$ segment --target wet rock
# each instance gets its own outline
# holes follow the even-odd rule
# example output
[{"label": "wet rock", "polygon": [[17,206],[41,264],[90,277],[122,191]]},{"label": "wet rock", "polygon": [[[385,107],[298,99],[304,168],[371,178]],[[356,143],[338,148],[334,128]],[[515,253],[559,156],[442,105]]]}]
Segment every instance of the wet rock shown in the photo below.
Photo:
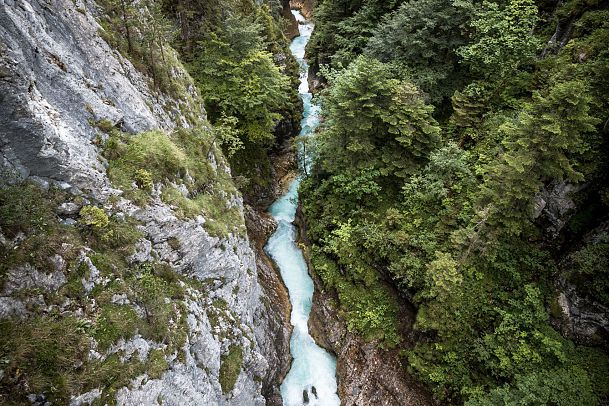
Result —
[{"label": "wet rock", "polygon": [[377,343],[366,343],[363,339],[348,331],[345,323],[331,303],[336,299],[327,293],[319,294],[317,287],[309,323],[311,334],[320,345],[324,345],[326,349],[336,354],[337,362],[338,392],[342,405],[354,406],[359,405],[434,405],[433,399],[427,390],[404,370],[399,361],[398,351],[382,350]]},{"label": "wet rock", "polygon": [[284,32],[287,38],[291,40],[292,39],[299,35],[298,24],[297,20],[291,12],[291,6],[289,0],[282,0],[282,15],[287,22]]},{"label": "wet rock", "polygon": [[300,10],[302,15],[307,19],[311,19],[313,16],[313,12],[315,4],[315,0],[290,0],[290,4],[291,8]]},{"label": "wet rock", "polygon": [[[257,323],[254,332],[263,353],[268,355],[269,367],[264,371],[263,394],[267,400],[268,405],[283,405],[279,385],[289,370],[291,359],[289,344],[292,327],[290,323],[291,306],[287,290],[277,270],[264,251],[264,245],[277,226],[275,221],[269,214],[256,210],[247,204],[245,208],[245,217],[248,233],[256,255],[256,263],[260,282],[266,298],[263,302],[263,307],[257,310],[256,317]],[[266,331],[273,331],[274,335],[270,338]]]}]

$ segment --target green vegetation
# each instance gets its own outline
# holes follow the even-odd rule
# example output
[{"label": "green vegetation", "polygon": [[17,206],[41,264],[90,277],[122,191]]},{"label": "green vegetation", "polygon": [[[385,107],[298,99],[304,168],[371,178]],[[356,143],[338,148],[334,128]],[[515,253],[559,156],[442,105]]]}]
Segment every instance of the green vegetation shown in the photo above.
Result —
[{"label": "green vegetation", "polygon": [[444,0],[404,1],[396,11],[385,15],[380,23],[375,29],[365,48],[365,54],[392,65],[396,75],[413,83],[428,94],[439,107],[444,109],[453,93],[467,78],[466,72],[459,60],[456,50],[467,42],[462,28],[471,18],[472,5],[468,2],[453,2]]},{"label": "green vegetation", "polygon": [[107,215],[103,209],[93,206],[84,206],[80,211],[80,221],[83,225],[92,227],[94,229],[104,229],[108,227],[110,223],[109,219]]},{"label": "green vegetation", "polygon": [[78,250],[74,245],[80,242],[80,237],[74,227],[67,227],[58,223],[57,217],[53,210],[55,206],[65,201],[66,193],[60,190],[51,189],[47,194],[35,184],[27,183],[22,185],[13,185],[0,187],[0,228],[7,239],[12,239],[20,235],[24,237],[18,246],[12,249],[8,249],[4,246],[0,246],[0,281],[4,279],[5,274],[9,269],[27,262],[33,266],[44,269],[54,266],[49,258],[58,253],[67,261],[74,260],[78,254]]},{"label": "green vegetation", "polygon": [[8,237],[14,237],[19,233],[30,233],[48,230],[55,217],[50,205],[45,202],[43,198],[44,193],[40,188],[33,184],[27,184],[22,186],[8,186],[0,189],[0,224],[4,234]]},{"label": "green vegetation", "polygon": [[4,376],[0,387],[3,393],[13,387],[25,391],[28,386],[30,393],[39,393],[50,391],[49,395],[60,401],[69,401],[67,395],[80,383],[72,376],[72,372],[80,361],[86,358],[88,350],[88,340],[78,319],[71,317],[55,319],[43,316],[34,318],[24,323],[10,320],[0,320],[0,350],[3,363]]},{"label": "green vegetation", "polygon": [[281,15],[282,7],[281,2],[244,0],[240,1],[222,0],[211,5],[208,1],[198,0],[183,2],[164,0],[164,7],[167,14],[179,22],[179,32],[174,44],[181,54],[203,97],[210,122],[217,128],[224,130],[223,150],[231,159],[231,164],[234,175],[248,179],[240,185],[247,195],[256,198],[260,190],[269,186],[270,170],[269,152],[275,145],[277,136],[286,137],[286,129],[297,129],[301,118],[301,102],[297,93],[299,78],[299,67],[289,50],[289,43],[280,28],[285,24]]},{"label": "green vegetation", "polygon": [[[239,326],[241,325],[239,317],[235,312],[228,307],[228,303],[223,299],[219,298],[214,300],[207,309],[206,313],[214,334],[222,341],[228,338],[235,340],[235,339],[239,339],[238,333],[234,329],[235,325]],[[242,330],[242,334],[247,334]]]},{"label": "green vegetation", "polygon": [[81,231],[86,237],[89,244],[96,249],[101,250],[115,249],[119,252],[127,255],[132,254],[132,247],[143,235],[136,227],[136,223],[133,219],[127,218],[118,218],[115,216],[108,216],[106,212],[101,208],[93,206],[84,206],[80,211],[80,217],[79,222],[82,226]]},{"label": "green vegetation", "polygon": [[232,391],[236,383],[242,368],[243,362],[243,348],[238,345],[231,345],[229,348],[228,353],[221,356],[221,363],[219,373],[219,380],[223,393],[227,394]]},{"label": "green vegetation", "polygon": [[[23,402],[30,393],[44,394],[51,402],[66,403],[72,395],[98,388],[102,389],[102,403],[112,401],[116,390],[128,384],[131,379],[144,373],[157,378],[169,367],[165,357],[177,355],[181,359],[187,332],[185,305],[186,288],[205,289],[200,283],[177,274],[167,265],[154,262],[130,266],[125,258],[133,252],[133,245],[142,235],[132,218],[120,218],[97,206],[83,206],[78,215],[78,223],[73,226],[61,225],[55,211],[58,205],[70,199],[76,204],[82,204],[82,199],[52,188],[46,192],[34,184],[25,184],[0,187],[0,227],[7,238],[19,237],[19,244],[0,247],[1,259],[0,280],[4,286],[7,271],[28,263],[42,273],[58,269],[51,257],[58,254],[65,262],[65,268],[56,270],[65,275],[66,283],[56,291],[38,288],[13,292],[13,297],[23,300],[33,296],[43,300],[29,301],[27,308],[32,314],[25,317],[10,317],[0,320],[0,359],[4,373],[0,383],[0,402]],[[109,354],[100,360],[89,360],[88,353],[92,343],[97,342],[97,351],[104,354],[122,339],[128,340],[136,334],[164,346],[160,349],[152,350],[145,362],[136,357],[122,362],[118,354]],[[99,272],[101,277],[89,292],[82,283],[94,277],[92,269],[81,255],[86,247],[90,247],[86,255]],[[123,296],[127,302],[119,305],[112,300],[115,295]]]},{"label": "green vegetation", "polygon": [[202,92],[208,112],[214,121],[224,116],[236,118],[236,127],[241,135],[255,142],[273,140],[272,130],[276,121],[281,117],[277,112],[288,102],[287,97],[290,92],[290,83],[288,79],[274,63],[272,54],[264,49],[261,25],[238,17],[229,17],[217,34],[213,32],[211,41],[203,42],[201,51],[197,53],[190,67],[190,71]]},{"label": "green vegetation", "polygon": [[[123,196],[142,208],[158,197],[171,206],[179,218],[203,217],[206,230],[214,236],[243,235],[246,229],[237,203],[236,183],[253,191],[268,186],[270,169],[268,153],[275,144],[277,135],[287,136],[285,128],[297,128],[301,115],[297,90],[299,68],[288,49],[288,42],[282,32],[281,4],[275,1],[225,0],[212,4],[207,1],[99,0],[100,35],[149,79],[149,90],[159,106],[182,127],[170,132],[155,130],[130,135],[119,130],[120,124],[96,117],[93,107],[85,104],[84,111],[99,134],[95,141],[107,162],[107,173],[114,187],[123,190]],[[103,392],[98,404],[113,404],[116,391],[142,373],[156,379],[169,367],[167,360],[176,357],[181,361],[187,330],[185,301],[193,290],[206,291],[207,285],[176,274],[169,266],[154,261],[135,265],[126,260],[134,253],[136,242],[144,236],[135,220],[117,208],[118,196],[113,196],[102,206],[88,195],[76,196],[52,187],[46,191],[33,184],[0,187],[0,229],[4,241],[0,247],[0,287],[4,287],[8,272],[27,264],[43,274],[63,273],[66,283],[56,290],[35,287],[9,293],[26,302],[27,316],[9,317],[0,321],[0,403],[24,403],[29,393],[44,394],[51,403],[66,404],[72,395],[100,387]],[[136,356],[125,360],[122,354],[110,353],[120,341],[133,338],[137,334],[159,345],[143,362]],[[233,345],[222,359],[222,387],[227,393],[233,388],[243,363],[243,348]],[[217,302],[217,319],[236,320],[236,315]],[[231,177],[225,156],[235,161],[235,183]],[[92,347],[103,355],[100,360],[89,360],[88,353]],[[67,201],[70,214],[57,207]],[[202,116],[204,102],[211,124]],[[179,249],[179,240],[168,241],[174,249]],[[230,337],[231,331],[217,333]]]},{"label": "green vegetation", "polygon": [[103,307],[101,313],[98,317],[95,330],[94,337],[98,341],[99,347],[102,351],[107,349],[121,338],[125,339],[129,339],[137,333],[139,318],[136,312],[131,306],[119,305],[108,305]]},{"label": "green vegetation", "polygon": [[[447,2],[440,0],[369,2],[319,0],[316,12],[316,27],[308,52],[329,86],[321,94],[323,121],[312,146],[317,158],[311,172],[300,185],[312,248],[311,263],[327,288],[335,289],[349,328],[385,346],[402,346],[399,305],[406,297],[418,308],[414,328],[420,335],[413,348],[403,346],[407,369],[428,385],[437,398],[447,403],[477,405],[518,404],[594,405],[608,401],[608,355],[601,349],[578,346],[551,327],[549,313],[555,305],[560,277],[574,283],[580,295],[607,305],[607,233],[597,226],[607,220],[607,138],[609,51],[609,27],[605,5],[569,1],[554,11],[548,3],[525,0],[498,2]],[[534,215],[541,189],[586,182],[587,186],[571,196],[578,204],[572,220],[557,236],[551,233],[552,215]],[[560,20],[561,28],[557,42],[546,45]]]},{"label": "green vegetation", "polygon": [[[201,136],[207,143],[207,151],[218,157],[215,147],[220,147],[231,162],[233,176],[238,179],[237,186],[254,202],[270,188],[271,168],[269,153],[275,146],[278,137],[285,138],[298,130],[301,117],[301,101],[298,95],[299,67],[289,50],[289,43],[283,33],[282,3],[276,1],[222,0],[211,5],[206,1],[163,1],[102,0],[101,5],[106,13],[101,18],[102,36],[138,68],[152,79],[151,88],[154,92],[168,94],[172,99],[158,99],[170,115],[175,116],[177,111],[193,127],[209,134]],[[114,162],[109,171],[111,178],[125,192],[127,197],[141,206],[147,203],[155,182],[184,174],[164,164],[181,161],[178,152],[161,137],[152,132],[141,135],[140,142],[133,142],[123,151],[118,132],[108,120],[101,120],[96,124],[100,130],[111,135],[106,150],[108,159],[114,159],[113,153],[120,153],[122,160]],[[190,217],[207,203],[185,201],[174,192],[167,192],[165,196],[175,202],[181,215]],[[200,115],[203,103],[214,130],[208,130]],[[224,213],[228,216],[210,227],[214,233],[225,233],[219,224],[231,219],[231,214]],[[149,158],[163,167],[149,168],[140,165]],[[194,162],[205,165],[209,157],[196,155]],[[185,72],[174,47],[184,61],[189,73]],[[210,174],[200,174],[202,182],[209,180]],[[192,200],[201,190],[197,188],[188,199]],[[157,159],[166,156],[165,161]]]},{"label": "green vegetation", "polygon": [[[575,283],[581,294],[609,307],[609,236],[605,235],[599,241],[595,241],[585,245],[582,249],[574,253],[570,258],[572,262],[570,269],[569,279]],[[594,280],[594,284],[589,282]]]},{"label": "green vegetation", "polygon": [[205,227],[212,235],[226,236],[230,233],[239,234],[243,232],[243,221],[238,207],[229,206],[228,198],[237,193],[229,174],[220,169],[216,170],[212,167],[208,158],[212,154],[217,161],[223,162],[222,154],[215,147],[214,143],[217,139],[214,131],[203,126],[193,130],[181,129],[169,134],[162,131],[153,131],[132,135],[112,131],[104,146],[104,155],[109,161],[108,175],[116,186],[125,192],[125,196],[141,206],[150,202],[152,190],[155,184],[161,185],[161,199],[172,206],[179,217],[192,218],[201,215],[206,219]]},{"label": "green vegetation", "polygon": [[104,9],[106,13],[101,20],[102,29],[100,35],[111,45],[128,58],[139,69],[148,75],[152,80],[152,88],[171,94],[175,94],[176,81],[171,72],[172,68],[171,60],[173,51],[168,45],[175,34],[170,21],[164,14],[159,2],[152,0],[145,0],[139,3],[133,0],[101,0],[100,4]]}]

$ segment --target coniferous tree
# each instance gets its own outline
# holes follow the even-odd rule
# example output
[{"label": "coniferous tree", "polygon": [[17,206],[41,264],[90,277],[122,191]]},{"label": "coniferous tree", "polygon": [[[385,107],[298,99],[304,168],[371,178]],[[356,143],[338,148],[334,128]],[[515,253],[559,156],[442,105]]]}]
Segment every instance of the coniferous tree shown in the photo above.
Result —
[{"label": "coniferous tree", "polygon": [[408,176],[416,166],[424,162],[428,153],[438,145],[440,138],[437,123],[431,116],[432,108],[424,102],[423,96],[414,85],[391,78],[391,71],[387,66],[371,58],[359,57],[349,68],[331,80],[331,90],[324,99],[327,132],[323,134],[322,141],[324,145],[321,157],[326,171],[335,172],[347,169],[359,171],[372,168],[389,183],[393,182],[391,178],[402,179]]}]

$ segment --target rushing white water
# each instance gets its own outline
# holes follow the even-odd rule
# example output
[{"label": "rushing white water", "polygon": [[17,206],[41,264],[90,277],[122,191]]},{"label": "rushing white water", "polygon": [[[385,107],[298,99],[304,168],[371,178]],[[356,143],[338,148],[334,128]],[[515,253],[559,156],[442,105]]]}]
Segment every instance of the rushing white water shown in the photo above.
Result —
[{"label": "rushing white water", "polygon": [[[336,361],[332,355],[318,346],[309,334],[307,323],[311,309],[314,286],[301,251],[296,244],[296,230],[293,224],[298,202],[298,188],[301,178],[297,178],[291,184],[287,193],[273,203],[268,212],[278,221],[278,227],[267,243],[266,250],[276,263],[288,290],[292,306],[291,323],[294,327],[290,342],[290,350],[293,357],[291,368],[281,386],[283,404],[287,406],[307,404],[313,406],[333,406],[341,404],[337,395],[336,368]],[[299,11],[291,11],[299,22],[300,36],[295,38],[289,48],[300,64],[300,83],[299,90],[304,106],[301,135],[306,136],[313,132],[318,123],[317,107],[312,102],[312,95],[309,91],[307,78],[308,66],[304,58],[305,48],[313,30],[313,24],[305,21]],[[309,403],[304,403],[307,397]]]}]

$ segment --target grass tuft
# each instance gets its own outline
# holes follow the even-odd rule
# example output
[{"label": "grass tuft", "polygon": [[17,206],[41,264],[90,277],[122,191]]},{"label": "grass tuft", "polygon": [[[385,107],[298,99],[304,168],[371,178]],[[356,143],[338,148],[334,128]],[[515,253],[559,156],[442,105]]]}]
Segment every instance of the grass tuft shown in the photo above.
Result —
[{"label": "grass tuft", "polygon": [[227,354],[221,356],[221,364],[219,374],[219,380],[223,393],[226,394],[233,390],[243,365],[243,348],[238,345],[231,345]]}]

